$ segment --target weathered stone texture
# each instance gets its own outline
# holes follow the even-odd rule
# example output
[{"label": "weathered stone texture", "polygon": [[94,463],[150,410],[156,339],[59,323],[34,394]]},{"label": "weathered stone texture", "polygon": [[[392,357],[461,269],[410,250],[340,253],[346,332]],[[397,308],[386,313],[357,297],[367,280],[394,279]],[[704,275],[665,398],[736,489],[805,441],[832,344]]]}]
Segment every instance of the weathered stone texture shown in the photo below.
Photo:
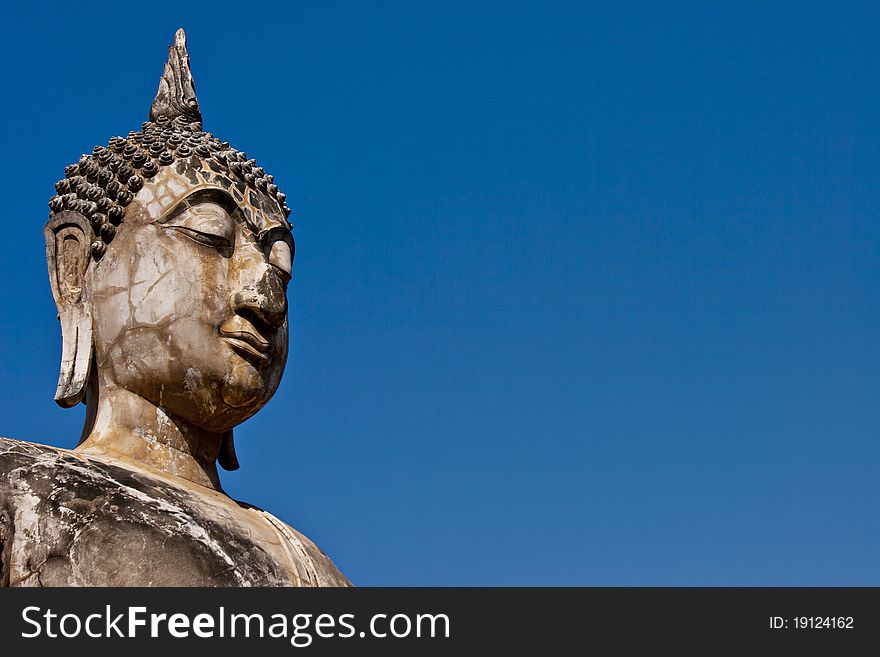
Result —
[{"label": "weathered stone texture", "polygon": [[280,521],[257,508],[234,501],[225,494],[177,479],[57,448],[0,438],[0,562],[3,586],[348,586],[348,581],[314,543]]}]

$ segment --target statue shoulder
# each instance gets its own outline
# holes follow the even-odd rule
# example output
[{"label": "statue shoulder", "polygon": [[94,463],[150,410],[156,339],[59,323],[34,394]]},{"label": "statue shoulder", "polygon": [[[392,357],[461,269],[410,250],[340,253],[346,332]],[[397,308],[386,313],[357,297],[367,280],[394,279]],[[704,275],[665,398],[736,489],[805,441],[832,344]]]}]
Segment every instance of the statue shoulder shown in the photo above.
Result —
[{"label": "statue shoulder", "polygon": [[0,463],[6,466],[15,462],[27,462],[39,459],[47,455],[55,455],[72,454],[69,450],[61,448],[0,436]]},{"label": "statue shoulder", "polygon": [[244,507],[270,525],[279,536],[280,541],[288,555],[291,563],[295,564],[301,586],[322,587],[352,587],[351,583],[339,570],[327,555],[310,539],[269,512],[249,504],[238,502]]},{"label": "statue shoulder", "polygon": [[64,466],[81,462],[71,450],[4,437],[0,437],[0,501],[8,501],[8,497],[16,491],[23,492],[22,483],[37,479],[45,481],[47,473],[51,473],[56,467],[64,471]]},{"label": "statue shoulder", "polygon": [[102,489],[110,485],[114,487],[122,486],[119,469],[97,462],[71,450],[4,437],[0,437],[0,506],[8,506],[16,501],[19,509],[23,503],[58,506],[66,504],[78,498],[88,498],[95,488]]},{"label": "statue shoulder", "polygon": [[13,503],[11,481],[13,472],[20,464],[25,463],[35,454],[39,453],[38,446],[0,436],[0,586],[8,586],[10,579],[12,545],[13,539],[15,509]]},{"label": "statue shoulder", "polygon": [[[70,474],[70,465],[79,461],[73,453],[64,449],[0,436],[0,586],[36,583],[40,577],[30,578],[35,571],[30,569],[31,564],[44,564],[51,557],[55,536],[41,534],[43,516],[58,517],[57,493]],[[23,565],[19,548],[26,539],[34,545]]]}]

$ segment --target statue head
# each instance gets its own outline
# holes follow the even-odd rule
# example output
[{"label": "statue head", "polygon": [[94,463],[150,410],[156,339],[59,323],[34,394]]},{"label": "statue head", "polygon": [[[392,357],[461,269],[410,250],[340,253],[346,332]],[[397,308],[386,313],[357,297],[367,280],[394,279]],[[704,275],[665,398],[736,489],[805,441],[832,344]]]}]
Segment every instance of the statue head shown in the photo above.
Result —
[{"label": "statue head", "polygon": [[[140,430],[148,452],[163,422],[171,422],[198,461],[217,459],[227,468],[236,468],[231,429],[265,406],[278,387],[286,361],[288,341],[286,286],[290,278],[294,247],[284,194],[256,162],[202,129],[183,31],[178,29],[147,123],[126,137],[115,137],[68,167],[49,204],[51,211],[45,230],[50,283],[59,313],[63,340],[61,369],[55,399],[63,408],[86,402],[88,415],[81,440],[103,436],[103,447],[113,449],[113,418],[128,414],[128,442]],[[202,445],[207,436],[219,437],[219,445]]]}]

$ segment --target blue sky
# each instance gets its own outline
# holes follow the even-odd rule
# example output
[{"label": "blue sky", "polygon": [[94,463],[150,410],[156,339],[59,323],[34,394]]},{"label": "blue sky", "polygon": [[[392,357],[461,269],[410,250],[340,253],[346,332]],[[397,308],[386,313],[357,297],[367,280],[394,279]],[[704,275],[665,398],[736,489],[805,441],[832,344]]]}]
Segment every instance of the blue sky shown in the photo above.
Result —
[{"label": "blue sky", "polygon": [[313,538],[357,585],[733,585],[880,584],[880,115],[877,5],[809,3],[567,4],[545,3],[144,3],[117,5],[78,3],[19,3],[6,9],[1,133],[7,182],[0,301],[7,314],[0,326],[0,435],[67,447],[76,445],[85,407],[64,411],[53,403],[61,338],[46,277],[42,232],[54,183],[78,156],[145,121],[175,28],[185,27],[205,128],[256,158],[289,196],[297,248],[291,292],[292,350],[283,385],[269,406],[235,433],[242,469],[222,476],[229,494],[266,508]]}]

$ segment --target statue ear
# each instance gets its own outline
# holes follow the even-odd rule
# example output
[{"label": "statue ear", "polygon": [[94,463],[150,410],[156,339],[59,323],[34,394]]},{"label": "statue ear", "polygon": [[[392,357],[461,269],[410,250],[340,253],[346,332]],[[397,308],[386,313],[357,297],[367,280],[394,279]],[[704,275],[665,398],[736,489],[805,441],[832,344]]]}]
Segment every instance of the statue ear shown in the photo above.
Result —
[{"label": "statue ear", "polygon": [[65,210],[51,216],[44,229],[50,284],[58,311],[62,332],[62,358],[55,400],[59,405],[66,408],[74,406],[82,400],[91,369],[93,346],[91,312],[90,306],[83,294],[85,277],[90,261],[92,230],[85,216],[76,211]]},{"label": "statue ear", "polygon": [[231,429],[224,434],[222,440],[218,456],[218,461],[221,467],[228,471],[233,471],[240,468],[234,446],[233,432]]}]

